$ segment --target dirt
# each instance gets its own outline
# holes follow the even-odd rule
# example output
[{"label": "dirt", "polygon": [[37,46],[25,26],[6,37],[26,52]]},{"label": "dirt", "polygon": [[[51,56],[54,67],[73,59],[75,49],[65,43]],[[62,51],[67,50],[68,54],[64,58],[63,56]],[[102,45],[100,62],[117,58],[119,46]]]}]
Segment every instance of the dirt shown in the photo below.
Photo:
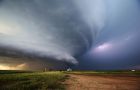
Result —
[{"label": "dirt", "polygon": [[66,90],[140,90],[140,77],[136,76],[138,77],[134,76],[95,76],[91,75],[93,76],[89,75],[91,76],[85,75],[77,75],[69,74],[69,79],[67,79],[65,83],[66,85]]}]

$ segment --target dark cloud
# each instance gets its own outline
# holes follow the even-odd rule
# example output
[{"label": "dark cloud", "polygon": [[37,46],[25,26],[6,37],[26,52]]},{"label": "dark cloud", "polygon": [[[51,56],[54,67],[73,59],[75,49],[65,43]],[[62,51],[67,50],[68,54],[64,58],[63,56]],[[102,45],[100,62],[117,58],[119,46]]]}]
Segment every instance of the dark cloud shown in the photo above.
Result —
[{"label": "dark cloud", "polygon": [[[139,65],[140,63],[139,58],[140,60],[140,54],[139,56],[140,50],[140,44],[139,40],[140,28],[140,9],[139,5],[138,0],[132,0],[134,1],[128,0],[116,0],[110,1],[112,0],[107,0],[106,3],[108,3],[107,6],[108,11],[107,12],[107,22],[103,30],[98,37],[95,42],[92,49],[85,55],[79,59],[82,59],[81,65],[77,68],[86,69],[101,69],[99,70],[106,69],[130,69],[130,67],[134,67]],[[104,46],[105,44],[111,46]]]},{"label": "dark cloud", "polygon": [[[67,68],[65,67],[70,66],[77,65],[72,68],[79,69],[118,69],[139,65],[139,45],[140,43],[138,39],[139,37],[140,16],[138,0],[105,0],[87,0],[83,1],[79,0],[71,0],[69,1],[63,0],[16,0],[12,1],[8,0],[0,0],[0,57],[9,57],[6,60],[0,59],[0,62],[4,64],[8,63],[17,67],[27,64],[32,66],[32,62],[36,62],[34,67],[42,68],[46,67],[57,68]],[[14,62],[14,58],[16,58]]]},{"label": "dark cloud", "polygon": [[[81,5],[84,6],[84,5],[85,4],[80,1],[74,2],[75,1],[70,1],[60,0],[62,1],[54,0],[29,0],[31,1],[23,0],[18,0],[10,1],[6,0],[1,4],[0,13],[0,34],[1,32],[0,39],[0,55],[3,56],[7,56],[12,57],[16,56],[21,57],[35,58],[50,62],[63,62],[68,65],[72,64],[76,64],[79,62],[76,58],[82,55],[91,48],[94,39],[98,31],[102,26],[102,24],[100,28],[100,20],[99,21],[97,16],[97,20],[92,19],[87,21],[86,18],[90,18],[89,14],[85,15],[85,10],[81,9]],[[92,12],[86,11],[86,13],[90,13],[93,15],[95,14]],[[95,23],[98,22],[99,24],[93,24],[93,25],[90,23]]]}]

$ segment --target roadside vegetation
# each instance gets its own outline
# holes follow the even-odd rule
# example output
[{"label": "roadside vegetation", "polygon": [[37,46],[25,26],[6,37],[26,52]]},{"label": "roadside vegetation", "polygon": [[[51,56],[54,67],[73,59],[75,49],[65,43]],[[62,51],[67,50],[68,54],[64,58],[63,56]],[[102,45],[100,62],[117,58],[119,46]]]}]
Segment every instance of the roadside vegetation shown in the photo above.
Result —
[{"label": "roadside vegetation", "polygon": [[[50,72],[23,72],[20,73],[16,71],[11,72],[13,71],[2,71],[1,70],[2,74],[0,74],[0,90],[63,90],[65,89],[63,84],[62,83],[65,79],[65,74],[61,72],[54,71]],[[3,73],[5,72],[6,74]],[[13,73],[14,72],[16,73]]]},{"label": "roadside vegetation", "polygon": [[119,70],[121,71],[78,71],[66,72],[64,73],[71,74],[76,74],[89,75],[123,75],[126,76],[124,75],[131,76],[140,76],[140,70],[132,71],[125,71],[121,70],[123,71]]}]

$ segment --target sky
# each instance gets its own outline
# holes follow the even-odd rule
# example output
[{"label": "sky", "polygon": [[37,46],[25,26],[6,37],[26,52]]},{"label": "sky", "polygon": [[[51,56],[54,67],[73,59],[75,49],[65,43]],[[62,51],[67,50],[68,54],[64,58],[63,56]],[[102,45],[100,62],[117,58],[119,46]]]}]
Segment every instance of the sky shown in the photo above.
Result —
[{"label": "sky", "polygon": [[140,42],[139,38],[140,30],[140,1],[138,0],[90,0],[71,0],[69,1],[63,0],[16,0],[12,1],[8,0],[0,0],[0,69],[8,69],[12,70],[17,69],[28,69],[35,70],[44,68],[63,69],[70,67],[74,69],[83,70],[108,70],[117,69],[140,69]]}]

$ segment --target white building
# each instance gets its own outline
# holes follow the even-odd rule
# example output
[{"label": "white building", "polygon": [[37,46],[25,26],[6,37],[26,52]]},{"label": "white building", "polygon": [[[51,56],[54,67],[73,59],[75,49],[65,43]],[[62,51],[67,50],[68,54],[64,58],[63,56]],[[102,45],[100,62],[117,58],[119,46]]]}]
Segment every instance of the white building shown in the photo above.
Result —
[{"label": "white building", "polygon": [[68,73],[69,72],[73,70],[70,68],[67,69]]}]

